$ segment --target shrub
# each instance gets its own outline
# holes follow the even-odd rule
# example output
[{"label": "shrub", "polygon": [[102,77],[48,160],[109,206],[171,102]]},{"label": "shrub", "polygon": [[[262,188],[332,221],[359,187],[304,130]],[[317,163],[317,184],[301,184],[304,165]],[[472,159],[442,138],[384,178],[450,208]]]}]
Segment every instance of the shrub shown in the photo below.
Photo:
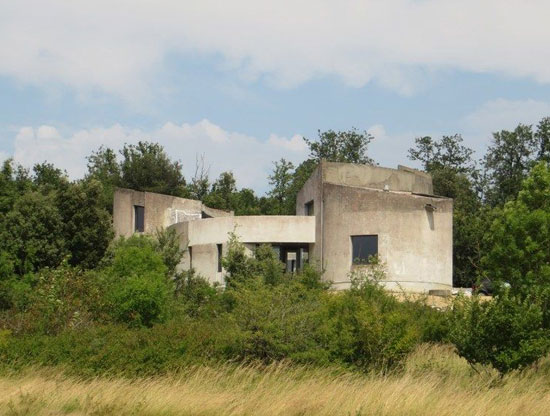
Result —
[{"label": "shrub", "polygon": [[455,345],[459,354],[473,364],[489,364],[502,373],[527,366],[536,361],[549,351],[550,343],[550,331],[543,326],[543,312],[540,304],[529,298],[524,300],[503,292],[492,301],[484,302],[477,297],[469,298],[460,298],[454,303],[450,318],[450,339]]},{"label": "shrub", "polygon": [[550,166],[545,162],[539,162],[531,171],[528,178],[524,182],[516,200],[508,202],[502,210],[496,211],[495,217],[485,241],[489,248],[482,261],[484,275],[494,281],[509,282],[514,293],[524,296],[528,295],[535,286],[550,286],[550,249],[548,241],[548,235],[550,231]]},{"label": "shrub", "polygon": [[247,255],[245,247],[238,239],[236,234],[233,231],[229,236],[226,256],[222,258],[222,265],[226,272],[225,277],[227,288],[235,288],[241,285],[245,285],[252,282],[253,283],[258,280],[258,276],[256,272],[256,265],[254,259]]},{"label": "shrub", "polygon": [[187,270],[175,274],[175,287],[176,299],[180,301],[184,308],[184,312],[190,316],[196,317],[206,313],[215,313],[215,309],[220,306],[220,291],[209,283],[206,279],[196,274],[194,269]]},{"label": "shrub", "polygon": [[167,276],[167,269],[160,254],[156,252],[153,242],[149,238],[136,236],[121,242],[116,246],[112,260],[111,265],[105,269],[106,281],[108,288],[107,296],[110,303],[110,308],[112,316],[115,320],[133,325],[141,325],[150,326],[154,323],[164,321],[168,315],[173,287],[173,282]]},{"label": "shrub", "polygon": [[8,327],[16,333],[29,333],[54,334],[66,329],[90,325],[94,321],[102,318],[101,312],[106,309],[102,283],[95,272],[84,272],[70,266],[64,261],[61,266],[54,269],[43,269],[37,273],[26,276],[22,279],[13,280],[10,287],[11,303],[11,308],[5,316],[3,326]]},{"label": "shrub", "polygon": [[228,291],[225,296],[231,297],[231,314],[242,333],[242,340],[241,349],[236,353],[239,358],[245,360],[260,360],[268,363],[275,360],[290,359],[301,362],[319,362],[326,364],[327,355],[320,342],[318,331],[320,324],[323,296],[321,291],[309,289],[297,282],[289,282],[273,286],[260,284],[253,286],[240,287],[239,290]]}]

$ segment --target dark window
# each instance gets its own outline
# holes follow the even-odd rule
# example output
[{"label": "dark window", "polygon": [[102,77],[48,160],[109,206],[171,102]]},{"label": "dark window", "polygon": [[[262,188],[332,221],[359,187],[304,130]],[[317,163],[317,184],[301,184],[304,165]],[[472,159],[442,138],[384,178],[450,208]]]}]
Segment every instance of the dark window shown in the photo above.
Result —
[{"label": "dark window", "polygon": [[369,264],[369,260],[371,256],[376,256],[378,253],[378,235],[362,235],[358,236],[351,236],[352,244],[352,264]]},{"label": "dark window", "polygon": [[135,214],[135,231],[138,232],[144,232],[144,207],[142,206],[136,206],[138,205],[134,206]]},{"label": "dark window", "polygon": [[314,214],[314,202],[313,200],[305,204],[305,214],[308,216],[313,216]]},{"label": "dark window", "polygon": [[217,244],[217,264],[218,272],[222,272],[222,244]]},{"label": "dark window", "polygon": [[188,248],[189,256],[189,267],[191,270],[192,266],[192,247],[190,247]]}]

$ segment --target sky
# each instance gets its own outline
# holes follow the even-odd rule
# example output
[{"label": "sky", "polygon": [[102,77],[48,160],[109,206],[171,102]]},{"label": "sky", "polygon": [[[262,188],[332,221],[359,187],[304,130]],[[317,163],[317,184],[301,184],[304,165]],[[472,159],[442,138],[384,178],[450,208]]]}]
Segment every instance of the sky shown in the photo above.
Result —
[{"label": "sky", "polygon": [[298,163],[309,155],[302,137],[315,138],[318,130],[347,130],[353,127],[374,135],[368,154],[382,166],[417,165],[406,157],[415,137],[460,134],[481,158],[495,130],[514,128],[518,123],[535,124],[550,113],[550,3],[546,0],[304,0],[251,1],[129,0],[60,1],[0,0],[0,160],[12,157],[26,168],[46,160],[67,171],[71,178],[80,178],[86,173],[86,157],[103,145],[118,150],[125,144],[145,140],[160,142],[172,159],[181,160],[187,179],[193,175],[197,158],[203,157],[213,179],[226,169],[234,172],[239,187],[249,187],[261,194],[268,189],[267,177],[280,157]]}]

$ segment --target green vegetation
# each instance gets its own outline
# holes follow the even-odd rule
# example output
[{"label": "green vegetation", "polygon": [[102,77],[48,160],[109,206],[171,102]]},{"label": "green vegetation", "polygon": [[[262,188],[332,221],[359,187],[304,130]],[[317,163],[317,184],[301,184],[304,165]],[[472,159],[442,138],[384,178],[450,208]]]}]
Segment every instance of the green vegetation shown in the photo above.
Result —
[{"label": "green vegetation", "polygon": [[480,278],[490,278],[495,284],[495,298],[484,302],[477,298],[459,298],[448,310],[431,309],[423,299],[406,297],[400,300],[384,291],[377,282],[384,276],[384,265],[373,259],[368,268],[351,276],[351,290],[333,293],[315,267],[308,265],[298,273],[288,274],[270,246],[259,246],[251,258],[234,235],[229,236],[228,252],[222,261],[227,274],[225,288],[211,286],[193,271],[179,272],[176,267],[183,254],[173,231],[112,241],[110,212],[114,187],[121,186],[201,199],[211,207],[234,210],[238,214],[291,214],[297,193],[321,159],[359,163],[374,163],[366,154],[372,136],[353,130],[346,132],[319,132],[319,140],[307,140],[311,157],[297,166],[283,159],[275,163],[267,195],[259,198],[249,189],[238,189],[232,172],[224,172],[211,184],[205,166],[197,166],[195,177],[186,183],[179,162],[171,161],[160,145],[144,142],[122,148],[119,160],[114,150],[101,148],[89,157],[88,173],[83,180],[70,181],[62,171],[47,163],[36,165],[31,172],[7,160],[0,171],[0,370],[6,373],[30,366],[62,366],[66,371],[81,375],[119,374],[132,377],[173,372],[192,365],[230,363],[271,365],[282,360],[294,365],[337,368],[360,373],[398,374],[406,371],[410,354],[425,343],[448,343],[478,371],[526,372],[550,350],[550,214],[549,119],[543,119],[534,132],[530,125],[496,133],[485,158],[477,162],[458,134],[435,140],[429,137],[418,138],[409,155],[433,176],[435,193],[455,198],[454,275],[456,284],[470,285]]},{"label": "green vegetation", "polygon": [[243,246],[232,235],[224,265],[229,272],[227,288],[223,290],[211,287],[198,276],[171,274],[167,265],[174,258],[161,256],[164,250],[158,239],[168,239],[161,234],[157,239],[141,236],[119,241],[111,248],[100,266],[94,270],[83,272],[65,263],[56,269],[44,269],[34,276],[23,291],[16,286],[8,292],[11,306],[1,317],[0,323],[6,330],[0,350],[0,360],[6,368],[16,368],[24,364],[64,365],[79,374],[123,373],[129,375],[153,374],[175,370],[187,364],[216,361],[271,362],[287,359],[297,363],[307,363],[324,366],[337,364],[351,368],[388,370],[397,366],[419,343],[442,340],[445,334],[445,319],[442,314],[418,302],[400,302],[388,294],[366,275],[356,275],[354,288],[348,292],[332,293],[311,266],[294,275],[287,274],[269,246],[260,246],[254,257],[245,256]]},{"label": "green vegetation", "polygon": [[401,372],[394,374],[363,374],[332,367],[319,368],[310,366],[292,365],[287,362],[268,365],[227,363],[205,366],[187,365],[176,373],[161,376],[128,378],[112,376],[83,378],[64,374],[58,369],[35,369],[0,376],[0,414],[46,416],[63,414],[72,415],[138,415],[161,416],[184,415],[210,415],[348,416],[385,415],[389,416],[416,415],[450,416],[491,415],[497,416],[546,415],[550,406],[549,361],[542,361],[538,369],[510,373],[502,377],[489,368],[481,368],[476,372],[448,346],[424,345],[420,346],[406,358]]}]

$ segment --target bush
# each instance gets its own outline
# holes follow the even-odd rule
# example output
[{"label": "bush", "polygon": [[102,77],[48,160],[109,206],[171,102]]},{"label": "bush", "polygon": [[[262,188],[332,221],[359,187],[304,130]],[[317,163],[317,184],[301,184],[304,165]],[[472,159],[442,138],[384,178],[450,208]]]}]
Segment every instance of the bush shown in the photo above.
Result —
[{"label": "bush", "polygon": [[167,269],[160,254],[156,252],[154,244],[149,238],[136,236],[121,242],[117,245],[110,266],[105,269],[106,283],[108,288],[107,295],[112,316],[116,321],[136,325],[150,326],[154,323],[165,321],[169,314],[171,295],[174,291],[173,282],[167,276]]},{"label": "bush", "polygon": [[213,314],[221,306],[219,290],[211,285],[207,280],[195,273],[194,269],[177,273],[174,281],[176,286],[175,291],[177,300],[180,301],[183,308],[183,312],[190,316],[197,317],[207,313]]},{"label": "bush", "polygon": [[327,355],[320,341],[318,330],[321,324],[322,315],[323,293],[317,290],[311,290],[297,282],[290,282],[273,286],[260,284],[253,286],[242,287],[238,290],[228,291],[224,295],[231,298],[231,315],[242,334],[242,343],[241,348],[237,353],[238,358],[246,361],[253,360],[260,360],[264,362],[270,362],[276,360],[289,359],[301,362],[308,362],[327,363]]},{"label": "bush", "polygon": [[37,273],[25,276],[24,279],[15,279],[10,282],[10,289],[11,309],[6,313],[2,326],[10,328],[14,333],[28,333],[55,334],[66,329],[87,326],[104,317],[102,313],[106,308],[102,283],[95,272],[83,272],[70,266],[65,262],[57,268],[53,269],[46,268]]},{"label": "bush", "polygon": [[0,359],[12,366],[27,364],[69,364],[77,373],[90,374],[112,371],[128,374],[152,374],[174,370],[183,364],[227,360],[272,362],[282,360],[319,365],[335,364],[368,370],[373,369],[388,370],[401,365],[406,355],[420,342],[440,340],[446,334],[443,315],[420,302],[400,302],[383,290],[377,281],[384,278],[383,266],[370,267],[366,273],[353,275],[354,284],[350,291],[333,293],[315,268],[307,265],[298,273],[283,273],[282,264],[269,246],[258,247],[255,258],[247,255],[242,244],[233,238],[225,263],[231,274],[226,291],[213,287],[193,271],[176,273],[173,279],[157,241],[148,237],[136,236],[113,243],[99,270],[83,272],[65,263],[57,269],[45,269],[29,277],[28,284],[4,320],[0,316],[0,328],[10,329],[12,334],[0,348]]},{"label": "bush", "polygon": [[502,373],[525,367],[535,362],[549,351],[550,343],[550,331],[543,326],[543,312],[540,304],[530,298],[523,300],[507,293],[503,293],[491,301],[483,302],[478,297],[458,299],[454,304],[450,317],[450,339],[455,345],[459,354],[473,364],[489,364]]},{"label": "bush", "polygon": [[548,241],[548,235],[550,231],[550,166],[545,162],[539,162],[531,171],[528,178],[524,182],[516,200],[508,202],[503,209],[496,211],[494,220],[485,241],[489,249],[482,259],[483,274],[491,280],[499,282],[509,282],[514,293],[526,297],[534,288],[543,286],[550,287],[550,253]]}]

